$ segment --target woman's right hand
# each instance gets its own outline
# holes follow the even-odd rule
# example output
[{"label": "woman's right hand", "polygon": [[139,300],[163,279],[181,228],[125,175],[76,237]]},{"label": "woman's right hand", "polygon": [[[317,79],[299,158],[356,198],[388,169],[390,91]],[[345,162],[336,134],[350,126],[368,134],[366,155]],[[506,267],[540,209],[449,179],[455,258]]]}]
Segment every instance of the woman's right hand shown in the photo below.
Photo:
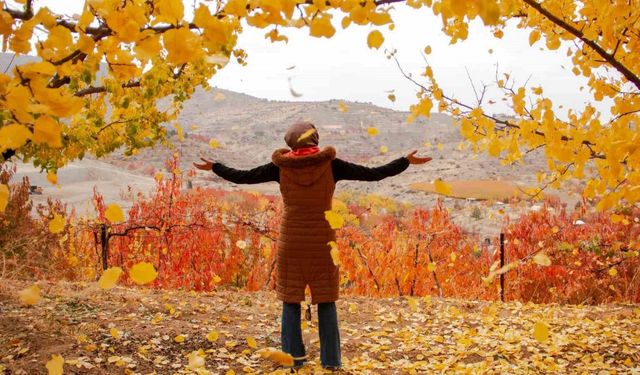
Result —
[{"label": "woman's right hand", "polygon": [[213,166],[214,162],[203,158],[200,159],[204,162],[200,164],[194,162],[193,164],[195,168],[202,170],[209,171],[211,171]]},{"label": "woman's right hand", "polygon": [[411,152],[405,157],[409,160],[410,165],[411,164],[423,164],[428,162],[432,160],[432,158],[430,157],[420,157],[416,156],[417,150],[415,150]]}]

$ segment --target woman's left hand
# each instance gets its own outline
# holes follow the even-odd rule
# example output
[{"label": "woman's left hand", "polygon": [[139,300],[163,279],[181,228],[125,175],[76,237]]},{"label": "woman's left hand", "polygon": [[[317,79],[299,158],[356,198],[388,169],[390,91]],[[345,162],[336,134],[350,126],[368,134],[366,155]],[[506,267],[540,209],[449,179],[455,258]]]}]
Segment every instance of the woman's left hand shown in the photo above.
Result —
[{"label": "woman's left hand", "polygon": [[417,150],[414,150],[405,157],[409,160],[410,165],[411,164],[423,164],[428,162],[432,160],[432,158],[430,157],[419,157],[414,155],[417,153]]}]

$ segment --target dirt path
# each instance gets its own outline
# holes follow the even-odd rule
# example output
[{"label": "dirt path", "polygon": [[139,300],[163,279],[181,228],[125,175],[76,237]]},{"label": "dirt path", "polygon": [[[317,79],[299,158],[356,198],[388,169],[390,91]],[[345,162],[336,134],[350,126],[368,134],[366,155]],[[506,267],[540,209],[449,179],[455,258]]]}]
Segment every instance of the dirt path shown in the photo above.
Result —
[{"label": "dirt path", "polygon": [[[189,353],[202,348],[206,355],[206,369],[212,374],[277,372],[277,366],[261,358],[247,345],[247,337],[254,337],[258,348],[279,346],[279,303],[270,292],[251,293],[222,290],[210,294],[117,287],[108,291],[100,290],[95,283],[84,284],[38,282],[43,294],[39,303],[32,307],[22,306],[16,293],[30,284],[0,279],[0,374],[44,374],[46,362],[55,354],[63,355],[65,374],[178,374],[191,373],[187,366]],[[640,374],[640,308],[632,306],[581,307],[511,303],[506,304],[429,299],[379,299],[345,297],[338,303],[342,337],[344,373],[358,374],[443,373],[549,373]],[[317,320],[309,323],[304,335],[311,361],[299,372],[306,374],[323,373],[318,364]],[[550,327],[549,339],[541,344],[533,338],[533,329],[535,322],[543,322]],[[220,334],[216,342],[210,342],[206,337],[213,330]]]}]

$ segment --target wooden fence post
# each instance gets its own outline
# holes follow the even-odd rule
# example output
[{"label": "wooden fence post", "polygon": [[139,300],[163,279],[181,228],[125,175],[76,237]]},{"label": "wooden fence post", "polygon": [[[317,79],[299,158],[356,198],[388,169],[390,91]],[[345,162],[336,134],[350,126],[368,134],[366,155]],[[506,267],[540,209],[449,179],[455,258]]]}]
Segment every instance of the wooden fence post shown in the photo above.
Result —
[{"label": "wooden fence post", "polygon": [[[500,233],[500,268],[504,267],[505,258],[504,239],[504,233]],[[504,281],[505,274],[501,272],[500,277],[500,298],[503,303],[505,300],[505,279]]]},{"label": "wooden fence post", "polygon": [[106,224],[102,223],[101,225],[100,223],[100,238],[102,250],[102,267],[105,271],[108,267],[108,260],[107,262],[108,254],[108,243],[107,228]]}]

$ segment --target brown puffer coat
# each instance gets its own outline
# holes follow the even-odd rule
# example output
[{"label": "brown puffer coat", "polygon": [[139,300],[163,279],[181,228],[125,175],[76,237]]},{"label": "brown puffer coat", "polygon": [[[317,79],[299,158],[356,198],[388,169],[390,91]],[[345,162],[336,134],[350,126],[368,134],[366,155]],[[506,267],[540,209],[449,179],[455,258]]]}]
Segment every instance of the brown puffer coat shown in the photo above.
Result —
[{"label": "brown puffer coat", "polygon": [[329,241],[335,241],[335,232],[326,221],[324,212],[331,209],[333,195],[335,188],[331,164],[336,155],[335,149],[328,147],[313,155],[294,157],[284,156],[290,150],[284,149],[277,150],[272,157],[272,162],[280,168],[280,189],[284,204],[284,209],[278,242],[276,291],[279,299],[288,303],[298,303],[304,300],[304,294],[306,286],[310,288],[313,304],[337,301],[339,294],[339,269],[333,263],[330,253]]}]

